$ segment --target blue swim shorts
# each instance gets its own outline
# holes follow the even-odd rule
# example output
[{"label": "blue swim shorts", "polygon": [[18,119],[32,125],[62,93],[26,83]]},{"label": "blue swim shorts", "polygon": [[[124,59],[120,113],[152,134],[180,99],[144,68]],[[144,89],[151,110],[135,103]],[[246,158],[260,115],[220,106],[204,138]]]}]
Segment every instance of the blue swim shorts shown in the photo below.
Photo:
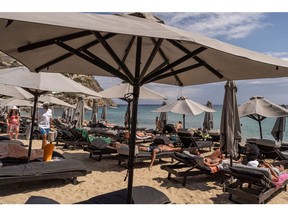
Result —
[{"label": "blue swim shorts", "polygon": [[40,128],[40,131],[41,135],[48,135],[50,131],[50,128]]}]

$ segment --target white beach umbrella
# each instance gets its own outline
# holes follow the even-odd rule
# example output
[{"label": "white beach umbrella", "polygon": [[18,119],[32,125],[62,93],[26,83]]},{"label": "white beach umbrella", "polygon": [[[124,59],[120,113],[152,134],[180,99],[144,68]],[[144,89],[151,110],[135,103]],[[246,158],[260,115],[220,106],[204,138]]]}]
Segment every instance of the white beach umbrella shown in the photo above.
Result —
[{"label": "white beach umbrella", "polygon": [[73,13],[0,13],[0,50],[18,60],[28,67],[32,71],[43,71],[67,73],[82,73],[103,76],[116,76],[129,83],[133,86],[133,103],[128,172],[128,186],[127,203],[132,203],[132,193],[134,166],[134,161],[138,99],[141,86],[150,82],[155,82],[182,86],[236,80],[284,77],[288,77],[288,62],[283,60],[242,48],[200,35],[185,31],[165,25],[163,21],[149,13],[138,13],[117,15],[105,14]]},{"label": "white beach umbrella", "polygon": [[[165,125],[167,124],[168,118],[167,112],[161,112],[159,116],[159,119],[158,119],[160,123],[160,130],[163,130]],[[166,101],[163,101],[162,103],[162,107],[163,106],[167,105]]]},{"label": "white beach umbrella", "polygon": [[[7,98],[9,99],[5,99],[0,102],[1,105],[4,106],[12,106],[14,105],[18,107],[33,107],[34,105],[34,103],[30,100],[21,99],[15,98]],[[39,107],[42,105],[38,103],[38,107]]]},{"label": "white beach umbrella", "polygon": [[107,119],[107,106],[105,103],[102,108],[101,119],[101,120],[106,121]]},{"label": "white beach umbrella", "polygon": [[84,101],[83,97],[79,97],[78,100],[75,110],[75,111],[72,118],[74,122],[75,121],[76,121],[75,123],[75,127],[78,128],[82,128],[83,126],[85,112],[84,109]]},{"label": "white beach umbrella", "polygon": [[99,109],[98,104],[98,99],[93,99],[92,112],[91,119],[91,123],[94,125],[96,125],[98,120],[98,107]]},{"label": "white beach umbrella", "polygon": [[250,98],[250,100],[242,104],[238,107],[240,117],[242,117],[246,116],[258,122],[260,134],[260,138],[262,139],[263,138],[262,131],[262,127],[261,122],[268,117],[269,118],[283,117],[288,115],[288,109],[287,109],[268,100],[261,96],[255,96]]},{"label": "white beach umbrella", "polygon": [[191,100],[181,97],[176,102],[162,106],[151,112],[169,112],[181,114],[183,115],[183,126],[185,129],[185,115],[190,115],[195,116],[193,115],[198,115],[204,112],[215,112],[215,110]]},{"label": "white beach umbrella", "polygon": [[21,87],[13,86],[10,85],[0,84],[0,95],[10,96],[15,98],[22,99],[26,99],[33,98],[34,96],[22,88]]},{"label": "white beach umbrella", "polygon": [[[99,92],[99,95],[100,93],[102,97],[109,98],[119,98],[132,99],[133,97],[132,92],[133,94],[133,87],[131,84],[127,83],[122,83],[112,87]],[[140,87],[139,98],[142,99],[153,99],[157,100],[157,99],[161,100],[165,99],[165,96],[152,90],[147,88],[143,86]]]},{"label": "white beach umbrella", "polygon": [[[205,112],[205,114],[203,122],[203,130],[208,130],[209,132],[209,130],[213,129],[213,113],[211,112]],[[211,109],[213,109],[212,103],[211,101],[207,101],[207,105],[206,106]]]},{"label": "white beach umbrella", "polygon": [[[124,119],[124,124],[127,129],[130,130],[131,116],[131,102],[133,98],[133,86],[128,83],[122,83],[112,87],[99,92],[102,96],[102,97],[109,98],[119,98],[124,100],[128,102],[127,108]],[[154,91],[143,86],[141,86],[140,89],[139,95],[139,99],[146,99],[161,100],[166,99],[166,97]]]},{"label": "white beach umbrella", "polygon": [[41,95],[38,100],[42,102],[47,102],[51,105],[58,105],[66,107],[74,107],[74,106],[53,96],[49,95]]},{"label": "white beach umbrella", "polygon": [[237,157],[238,155],[238,147],[239,143],[241,140],[241,132],[240,119],[238,111],[237,100],[237,89],[236,82],[234,81],[228,81],[225,85],[225,93],[223,102],[223,106],[221,118],[220,129],[220,146],[221,150],[229,154],[230,156],[230,160],[232,166],[232,159]]},{"label": "white beach umbrella", "polygon": [[98,93],[93,91],[70,79],[61,74],[57,73],[46,73],[42,72],[36,73],[32,73],[25,67],[16,67],[14,68],[9,68],[0,70],[0,83],[14,86],[18,86],[23,88],[30,93],[34,95],[34,105],[32,115],[32,119],[30,135],[28,154],[28,162],[30,158],[32,146],[32,141],[36,111],[36,105],[38,101],[39,96],[48,92],[69,92],[80,93],[88,95],[96,96],[101,97]]}]

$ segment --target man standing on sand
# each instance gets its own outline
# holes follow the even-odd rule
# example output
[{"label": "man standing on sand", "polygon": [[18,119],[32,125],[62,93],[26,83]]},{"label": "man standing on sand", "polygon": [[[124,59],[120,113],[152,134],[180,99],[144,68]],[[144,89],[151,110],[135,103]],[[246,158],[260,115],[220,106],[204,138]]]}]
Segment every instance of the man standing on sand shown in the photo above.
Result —
[{"label": "man standing on sand", "polygon": [[52,127],[52,111],[53,110],[49,109],[49,104],[48,102],[44,102],[43,104],[43,108],[40,108],[38,111],[38,125],[40,132],[42,136],[42,148],[43,150],[47,143],[47,138],[50,131],[50,127]]}]

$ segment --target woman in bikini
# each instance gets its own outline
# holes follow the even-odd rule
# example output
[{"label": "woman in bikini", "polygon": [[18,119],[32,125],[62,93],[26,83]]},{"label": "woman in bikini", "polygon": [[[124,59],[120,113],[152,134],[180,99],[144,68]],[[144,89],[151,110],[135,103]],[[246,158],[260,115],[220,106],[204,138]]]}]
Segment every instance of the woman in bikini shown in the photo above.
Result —
[{"label": "woman in bikini", "polygon": [[15,134],[15,140],[19,139],[18,138],[19,133],[20,117],[18,112],[18,108],[15,106],[13,106],[11,110],[9,112],[7,118],[7,133],[9,133],[10,139],[11,141],[13,138],[13,134]]}]

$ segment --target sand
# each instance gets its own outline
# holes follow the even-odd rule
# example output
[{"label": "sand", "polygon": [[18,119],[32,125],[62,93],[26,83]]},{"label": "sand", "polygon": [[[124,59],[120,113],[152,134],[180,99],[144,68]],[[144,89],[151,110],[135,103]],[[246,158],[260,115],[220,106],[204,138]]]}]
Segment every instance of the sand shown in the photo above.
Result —
[{"label": "sand", "polygon": [[[93,172],[83,177],[78,177],[79,183],[74,185],[64,180],[51,180],[28,182],[1,186],[0,195],[0,204],[23,204],[31,196],[43,196],[51,198],[63,204],[69,204],[88,199],[95,196],[127,187],[127,181],[124,181],[127,171],[124,167],[118,166],[117,162],[112,155],[104,155],[101,162],[97,161],[98,158],[89,158],[89,153],[82,150],[63,150],[62,146],[56,146],[54,150],[62,153],[65,158],[71,158],[80,160]],[[167,179],[167,172],[160,169],[160,165],[165,163],[156,161],[152,171],[149,171],[148,167],[150,160],[136,164],[134,171],[134,186],[143,185],[154,187],[167,195],[174,204],[227,204],[231,203],[228,199],[228,194],[223,192],[221,185],[221,178],[215,177],[215,175],[198,175],[188,179],[185,188],[179,183]],[[283,191],[270,201],[269,204],[288,204],[288,193]],[[40,148],[41,144],[41,140],[33,140],[33,148]],[[28,140],[22,140],[24,144],[28,145]],[[168,163],[172,160],[165,159]]]}]

